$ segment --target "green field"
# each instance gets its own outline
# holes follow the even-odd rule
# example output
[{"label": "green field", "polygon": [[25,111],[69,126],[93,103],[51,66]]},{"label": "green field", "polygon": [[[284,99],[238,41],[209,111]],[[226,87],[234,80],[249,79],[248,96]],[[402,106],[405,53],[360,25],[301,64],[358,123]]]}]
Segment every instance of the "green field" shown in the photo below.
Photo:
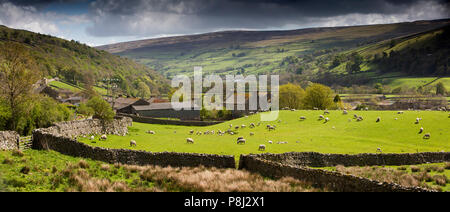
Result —
[{"label": "green field", "polygon": [[[89,145],[110,148],[136,149],[154,152],[178,152],[205,153],[227,155],[234,155],[238,160],[240,154],[257,153],[263,153],[257,149],[261,143],[266,145],[266,152],[275,153],[312,151],[326,153],[346,153],[350,154],[365,153],[375,153],[378,147],[385,153],[404,153],[436,151],[450,151],[450,119],[448,113],[433,111],[407,111],[402,115],[397,115],[395,111],[350,111],[348,115],[343,115],[341,111],[330,111],[330,122],[319,121],[318,117],[323,111],[280,111],[279,121],[267,122],[262,122],[260,126],[253,129],[249,128],[250,123],[258,123],[260,119],[259,114],[208,127],[193,127],[134,123],[129,129],[129,135],[123,137],[111,135],[107,141],[98,141],[98,136],[93,142],[86,138],[80,138],[79,140]],[[188,135],[191,129],[196,131],[219,130],[223,131],[229,129],[229,124],[235,126],[245,124],[247,128],[237,130],[235,135]],[[242,136],[247,140],[245,145],[236,145],[236,138]],[[357,123],[353,117],[353,113],[364,117],[363,121]],[[276,130],[270,132],[265,128],[267,124],[276,125]],[[195,140],[195,144],[187,144],[185,139],[190,137]],[[131,139],[137,141],[137,147],[129,147]],[[423,139],[424,132],[432,135],[430,140]],[[416,118],[422,118],[421,124],[414,124]],[[155,131],[155,135],[146,134],[149,129]],[[422,134],[418,134],[420,126],[425,129]],[[305,121],[299,121],[300,116],[308,117]],[[287,144],[276,144],[280,141],[287,141]],[[376,123],[377,116],[381,118],[381,122]],[[249,136],[250,132],[254,132],[255,136]],[[268,144],[269,139],[274,144]]]},{"label": "green field", "polygon": [[68,90],[74,92],[79,92],[82,90],[79,88],[74,86],[67,83],[66,83],[59,81],[53,81],[49,83],[50,86],[54,88],[59,89]]},{"label": "green field", "polygon": [[[400,184],[406,186],[418,186],[427,187],[447,192],[450,191],[450,163],[435,163],[431,164],[408,165],[398,166],[387,166],[345,167],[341,166],[331,167],[322,167],[317,169],[322,169],[341,172],[345,174],[350,174],[371,179],[380,181]],[[440,181],[436,179],[440,177]]]},{"label": "green field", "polygon": [[69,191],[94,192],[110,192],[114,191],[121,192],[151,192],[155,191],[172,192],[283,192],[327,191],[325,189],[313,188],[310,184],[289,178],[271,179],[244,170],[197,167],[185,167],[181,168],[173,167],[143,166],[138,166],[115,164],[108,164],[98,161],[68,156],[54,151],[34,150],[23,151],[0,151],[0,192],[65,192]]}]

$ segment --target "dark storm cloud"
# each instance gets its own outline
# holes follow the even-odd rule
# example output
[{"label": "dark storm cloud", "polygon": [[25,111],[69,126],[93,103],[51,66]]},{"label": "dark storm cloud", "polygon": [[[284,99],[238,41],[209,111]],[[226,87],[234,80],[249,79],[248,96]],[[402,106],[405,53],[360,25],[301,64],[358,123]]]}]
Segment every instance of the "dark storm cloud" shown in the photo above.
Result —
[{"label": "dark storm cloud", "polygon": [[[448,18],[448,1],[444,0],[313,0],[220,0],[188,0],[98,0],[90,4],[90,15],[94,18],[94,25],[87,30],[89,34],[96,36],[106,36],[113,35],[120,36],[129,35],[152,36],[160,34],[183,34],[216,30],[245,28],[250,29],[282,28],[289,25],[298,26],[313,26],[321,21],[326,22],[327,18],[336,17],[342,18],[338,20],[331,19],[329,23],[342,24],[366,24],[384,22],[407,21],[419,18]],[[383,18],[385,21],[376,21],[375,18]],[[357,13],[359,16],[350,16]],[[328,23],[321,23],[322,26]]]}]

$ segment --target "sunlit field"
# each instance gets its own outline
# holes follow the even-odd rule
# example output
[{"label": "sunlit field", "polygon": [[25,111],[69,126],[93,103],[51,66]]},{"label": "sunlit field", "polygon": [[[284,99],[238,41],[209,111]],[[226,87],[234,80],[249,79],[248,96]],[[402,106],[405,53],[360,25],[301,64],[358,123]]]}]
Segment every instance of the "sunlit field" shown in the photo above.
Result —
[{"label": "sunlit field", "polygon": [[[154,152],[176,152],[203,153],[227,155],[234,155],[238,160],[240,154],[259,153],[267,152],[274,153],[314,151],[324,153],[344,153],[348,154],[367,153],[376,153],[379,147],[383,153],[404,153],[450,151],[450,120],[448,112],[428,111],[404,111],[404,114],[399,114],[395,111],[349,111],[348,115],[343,115],[342,111],[330,111],[328,124],[318,118],[324,111],[280,111],[278,121],[264,122],[254,128],[250,128],[251,123],[257,125],[260,121],[260,114],[234,120],[213,126],[197,127],[146,124],[134,122],[127,136],[119,136],[109,135],[107,141],[100,141],[98,134],[93,141],[88,138],[79,138],[80,141],[93,146],[142,150]],[[231,123],[235,135],[226,134],[222,136],[217,135],[218,130],[226,131]],[[199,132],[211,131],[215,131],[215,135],[195,135]],[[237,144],[236,139],[241,136],[246,139],[246,144]],[[354,114],[362,116],[364,120],[358,122],[353,118]],[[258,151],[259,144],[266,144],[266,151]],[[270,131],[265,127],[269,125],[277,125],[275,130]],[[136,140],[137,147],[130,147],[130,140]],[[194,139],[194,144],[189,144],[185,141],[188,137]],[[235,126],[247,125],[244,129],[234,130]],[[430,139],[423,138],[426,133],[431,135]],[[419,123],[415,125],[416,118],[422,118]],[[300,116],[307,117],[304,121],[300,121]],[[147,134],[149,130],[154,131],[156,134]],[[420,135],[419,130],[422,126],[424,130]],[[194,130],[194,134],[190,135],[189,130]],[[277,142],[288,142],[282,145]],[[375,122],[379,116],[381,121]],[[271,145],[268,141],[272,141]]]}]

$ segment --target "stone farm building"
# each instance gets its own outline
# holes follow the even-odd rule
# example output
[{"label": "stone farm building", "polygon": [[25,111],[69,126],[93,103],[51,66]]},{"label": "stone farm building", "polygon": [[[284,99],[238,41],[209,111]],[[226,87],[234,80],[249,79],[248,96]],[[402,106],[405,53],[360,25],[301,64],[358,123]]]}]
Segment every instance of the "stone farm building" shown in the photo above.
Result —
[{"label": "stone farm building", "polygon": [[190,109],[187,110],[183,109],[179,110],[175,110],[170,102],[165,102],[163,103],[152,103],[148,105],[135,105],[131,106],[132,110],[132,114],[144,117],[161,118],[174,118],[182,120],[200,120],[200,110],[194,110],[190,101],[186,103]]}]

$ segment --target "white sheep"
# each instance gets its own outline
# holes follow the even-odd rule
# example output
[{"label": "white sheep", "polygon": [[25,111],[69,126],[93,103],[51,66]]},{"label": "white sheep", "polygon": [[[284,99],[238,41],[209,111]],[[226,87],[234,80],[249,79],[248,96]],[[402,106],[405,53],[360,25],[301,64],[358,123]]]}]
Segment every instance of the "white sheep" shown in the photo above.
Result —
[{"label": "white sheep", "polygon": [[424,130],[422,126],[419,130],[419,134],[423,133],[423,129]]},{"label": "white sheep", "polygon": [[92,135],[90,138],[90,140],[94,140],[96,138]]},{"label": "white sheep", "polygon": [[344,110],[343,113],[343,115],[347,115],[348,114],[347,110]]},{"label": "white sheep", "polygon": [[270,126],[268,129],[269,131],[274,130],[275,130],[275,126]]},{"label": "white sheep", "polygon": [[191,136],[194,132],[194,130],[190,130],[189,134],[190,132]]},{"label": "white sheep", "polygon": [[246,125],[242,124],[241,127],[242,129],[246,128]]},{"label": "white sheep", "polygon": [[265,151],[266,147],[264,144],[260,144],[258,150],[261,151]]},{"label": "white sheep", "polygon": [[103,134],[100,138],[100,140],[107,140],[107,135]]},{"label": "white sheep", "polygon": [[330,119],[327,117],[325,119],[325,123],[329,122]]},{"label": "white sheep", "polygon": [[381,148],[377,148],[377,152],[382,153],[382,152]]},{"label": "white sheep", "polygon": [[274,142],[269,140],[268,143],[270,144],[274,144],[272,143]]},{"label": "white sheep", "polygon": [[186,140],[188,144],[191,143],[189,144],[194,144],[194,139],[190,138],[187,138]]},{"label": "white sheep", "polygon": [[137,145],[136,141],[132,140],[130,142],[130,147],[133,146],[137,146]]},{"label": "white sheep", "polygon": [[430,133],[426,133],[423,138],[424,139],[430,139],[431,138],[431,134]]},{"label": "white sheep", "polygon": [[330,114],[330,112],[326,109],[325,108],[324,115]]}]

